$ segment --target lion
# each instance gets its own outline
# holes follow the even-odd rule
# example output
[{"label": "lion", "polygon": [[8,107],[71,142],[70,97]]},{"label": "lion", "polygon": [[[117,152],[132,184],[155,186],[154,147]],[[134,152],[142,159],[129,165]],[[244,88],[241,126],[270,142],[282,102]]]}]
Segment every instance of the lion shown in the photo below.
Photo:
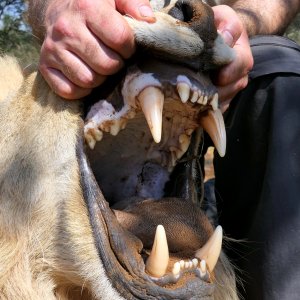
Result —
[{"label": "lion", "polygon": [[202,127],[210,134],[220,154],[224,156],[226,144],[224,124],[218,105],[218,95],[207,74],[213,68],[230,62],[235,54],[224,43],[213,25],[213,14],[211,8],[200,0],[180,1],[151,1],[158,21],[152,25],[127,18],[134,31],[139,49],[125,71],[112,77],[83,101],[64,101],[51,90],[37,70],[25,75],[15,59],[7,56],[0,57],[1,82],[0,90],[0,298],[9,300],[62,299],[238,299],[233,268],[222,251],[222,229],[213,227],[201,209],[202,181],[198,158],[201,147]]}]

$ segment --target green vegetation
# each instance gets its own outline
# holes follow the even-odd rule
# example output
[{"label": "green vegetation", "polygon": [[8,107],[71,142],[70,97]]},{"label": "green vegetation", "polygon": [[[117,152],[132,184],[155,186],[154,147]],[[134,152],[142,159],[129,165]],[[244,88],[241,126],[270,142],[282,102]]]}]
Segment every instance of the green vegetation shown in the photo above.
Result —
[{"label": "green vegetation", "polygon": [[300,44],[300,13],[299,13],[294,20],[287,30],[285,35],[291,39],[295,41],[299,44]]},{"label": "green vegetation", "polygon": [[26,5],[23,0],[0,0],[0,52],[12,54],[18,58],[23,66],[25,66],[33,62],[36,62],[38,57],[38,46],[34,43],[34,39],[29,28],[24,21],[24,18],[26,9]]}]

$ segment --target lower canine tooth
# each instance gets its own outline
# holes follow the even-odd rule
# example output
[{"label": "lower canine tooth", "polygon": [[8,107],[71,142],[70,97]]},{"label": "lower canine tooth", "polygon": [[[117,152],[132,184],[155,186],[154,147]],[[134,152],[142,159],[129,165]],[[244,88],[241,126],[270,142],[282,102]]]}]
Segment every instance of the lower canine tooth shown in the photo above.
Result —
[{"label": "lower canine tooth", "polygon": [[[169,260],[169,255],[168,246],[167,242],[166,235],[164,228],[162,225],[158,225],[156,231],[154,242],[151,252],[147,260],[145,268],[148,273],[155,277],[162,277],[166,272]],[[179,266],[180,268],[180,263]]]},{"label": "lower canine tooth", "polygon": [[141,107],[146,119],[154,140],[157,143],[159,143],[161,139],[162,125],[162,115],[164,100],[164,96],[160,89],[156,87],[147,87],[139,94],[138,98]]},{"label": "lower canine tooth", "polygon": [[183,82],[179,82],[177,85],[177,90],[181,100],[184,103],[186,103],[189,98],[190,92],[190,87],[187,83]]},{"label": "lower canine tooth", "polygon": [[[217,262],[220,255],[222,244],[222,237],[223,235],[221,226],[217,226],[213,234],[202,248],[197,251],[195,255],[197,257],[201,260],[201,262],[205,260],[210,272],[212,272]],[[201,264],[200,262],[200,266],[201,268]]]}]

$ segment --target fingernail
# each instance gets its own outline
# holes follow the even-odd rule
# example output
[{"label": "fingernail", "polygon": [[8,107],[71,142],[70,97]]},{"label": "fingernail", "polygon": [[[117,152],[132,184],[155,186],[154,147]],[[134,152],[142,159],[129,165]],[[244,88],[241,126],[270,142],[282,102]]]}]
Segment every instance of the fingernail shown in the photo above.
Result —
[{"label": "fingernail", "polygon": [[144,5],[144,6],[139,7],[139,11],[142,17],[147,17],[154,18],[154,14],[152,10],[149,6]]},{"label": "fingernail", "polygon": [[228,46],[232,47],[234,46],[233,43],[233,37],[231,33],[227,30],[225,30],[221,32],[221,34],[225,42]]}]

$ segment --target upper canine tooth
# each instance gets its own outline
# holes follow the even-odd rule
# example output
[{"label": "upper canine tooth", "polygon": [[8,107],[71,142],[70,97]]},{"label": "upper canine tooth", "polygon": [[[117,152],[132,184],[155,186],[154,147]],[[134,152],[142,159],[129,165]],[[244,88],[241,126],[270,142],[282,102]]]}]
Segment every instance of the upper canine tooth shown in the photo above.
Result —
[{"label": "upper canine tooth", "polygon": [[220,156],[222,157],[225,155],[226,149],[226,133],[225,129],[224,120],[221,111],[218,109],[214,111],[212,110],[208,110],[203,114],[200,117],[200,124],[204,130],[208,133],[212,140]]},{"label": "upper canine tooth", "polygon": [[179,82],[177,85],[177,90],[181,100],[184,103],[186,103],[189,98],[190,92],[190,86],[185,82]]},{"label": "upper canine tooth", "polygon": [[159,143],[161,139],[162,125],[162,115],[164,100],[164,96],[160,89],[156,87],[147,87],[138,95],[138,99],[141,107],[146,119],[154,140],[157,143]]},{"label": "upper canine tooth", "polygon": [[[150,255],[147,260],[146,265],[146,271],[150,274],[155,277],[162,277],[166,272],[169,260],[169,254],[167,240],[165,231],[163,226],[162,225],[158,225],[157,227],[153,245]],[[180,263],[179,266],[180,268]]]},{"label": "upper canine tooth", "polygon": [[223,236],[222,227],[218,225],[213,234],[202,248],[197,251],[195,255],[197,257],[200,259],[205,261],[208,267],[210,272],[212,272],[217,262],[220,255],[222,244],[222,238]]}]

